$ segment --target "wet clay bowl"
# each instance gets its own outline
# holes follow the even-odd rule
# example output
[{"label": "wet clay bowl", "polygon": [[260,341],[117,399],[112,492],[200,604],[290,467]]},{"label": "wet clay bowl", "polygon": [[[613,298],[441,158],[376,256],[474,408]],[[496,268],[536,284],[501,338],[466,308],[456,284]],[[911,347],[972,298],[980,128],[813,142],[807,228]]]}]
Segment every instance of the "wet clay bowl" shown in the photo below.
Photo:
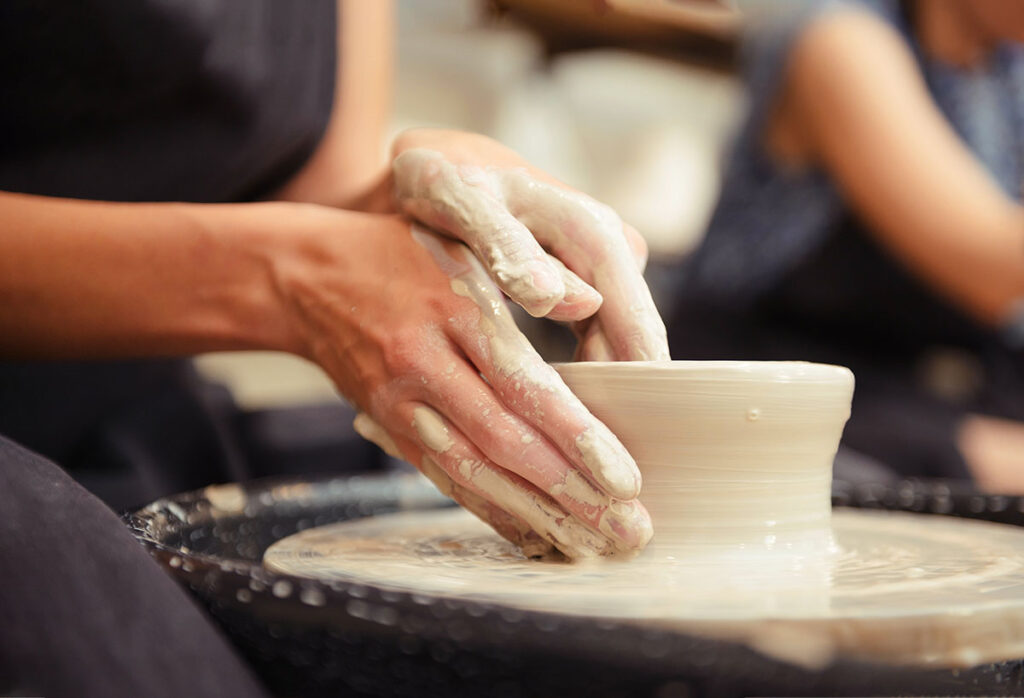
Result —
[{"label": "wet clay bowl", "polygon": [[824,552],[831,543],[829,495],[833,462],[845,422],[849,416],[854,384],[853,374],[844,367],[802,362],[672,361],[664,362],[595,362],[556,365],[562,378],[583,403],[617,435],[636,460],[644,480],[641,499],[653,517],[656,546],[681,545],[718,550],[742,548],[747,555],[757,547],[775,551]]}]

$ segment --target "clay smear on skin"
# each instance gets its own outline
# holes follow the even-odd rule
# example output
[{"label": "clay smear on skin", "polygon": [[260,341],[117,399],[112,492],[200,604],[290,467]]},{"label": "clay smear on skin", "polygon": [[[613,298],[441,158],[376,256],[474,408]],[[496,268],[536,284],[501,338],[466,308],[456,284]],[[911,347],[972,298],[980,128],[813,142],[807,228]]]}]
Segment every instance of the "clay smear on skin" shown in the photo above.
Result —
[{"label": "clay smear on skin", "polygon": [[438,453],[444,453],[452,447],[454,443],[442,418],[432,409],[425,407],[415,407],[413,414],[413,426],[423,444],[429,449]]},{"label": "clay smear on skin", "polygon": [[[612,545],[559,509],[518,484],[506,474],[480,461],[464,459],[459,464],[459,475],[469,486],[487,494],[509,512],[574,557],[581,557],[610,553]],[[414,411],[413,425],[423,444],[429,449],[438,453],[446,453],[454,444],[441,416],[428,407],[417,407]],[[609,524],[602,526],[603,531],[615,533]],[[427,469],[437,463],[431,459]],[[595,501],[594,505],[598,506],[603,502]],[[591,487],[587,482],[584,487]]]},{"label": "clay smear on skin", "polygon": [[635,497],[639,490],[639,474],[629,454],[606,428],[591,417],[582,404],[565,386],[554,370],[542,362],[528,359],[529,346],[508,311],[501,293],[486,275],[485,271],[475,258],[467,253],[464,262],[453,260],[435,236],[414,227],[412,231],[415,240],[431,253],[441,268],[452,278],[450,284],[454,293],[472,300],[480,310],[479,330],[488,339],[489,357],[496,371],[519,382],[522,396],[528,405],[528,417],[540,423],[545,418],[539,397],[540,392],[556,393],[562,402],[571,408],[583,423],[591,423],[575,438],[581,460],[602,487],[623,498]]},{"label": "clay smear on skin", "polygon": [[[522,170],[511,170],[500,173],[502,188],[515,216],[531,230],[543,230],[546,243],[551,249],[572,251],[575,255],[588,259],[595,287],[602,288],[620,286],[620,291],[627,291],[631,297],[626,309],[636,328],[627,348],[629,360],[669,360],[666,329],[646,285],[638,275],[636,285],[621,289],[624,268],[632,265],[632,254],[624,237],[622,221],[610,208],[583,194],[566,190],[549,183],[538,180]],[[582,222],[589,222],[587,229],[601,242],[596,259],[576,241],[565,234],[566,230],[581,227]]]},{"label": "clay smear on skin", "polygon": [[[594,526],[612,540],[606,540],[573,517],[493,468],[464,460],[460,472],[464,482],[488,496],[554,542],[566,555],[575,558],[608,553],[620,545],[626,549],[642,546],[651,536],[647,519],[636,505],[617,501],[599,492],[578,472],[570,470],[563,482],[549,490],[557,496],[570,498],[591,509]],[[576,398],[568,390],[551,367],[537,360],[530,360],[526,341],[512,319],[501,295],[474,257],[467,252],[465,261],[453,260],[436,237],[414,227],[412,233],[417,242],[430,251],[443,271],[452,276],[451,287],[455,293],[471,299],[480,310],[479,329],[488,342],[490,358],[497,372],[513,378],[528,406],[532,399],[532,419],[542,420],[544,416],[538,392],[557,393],[584,420],[594,422]],[[625,449],[601,425],[593,425],[582,431],[575,441],[583,463],[617,491],[636,492],[638,484],[632,461]],[[425,445],[439,454],[452,447],[451,438],[440,416],[428,408],[420,407],[414,411],[413,425]],[[533,441],[532,435],[524,432],[519,439],[524,445]]]},{"label": "clay smear on skin", "polygon": [[393,163],[397,196],[405,212],[420,220],[442,227],[454,226],[461,231],[487,231],[488,236],[478,247],[488,266],[510,294],[521,300],[528,311],[537,316],[544,316],[561,301],[565,293],[564,282],[539,259],[525,260],[525,264],[516,264],[508,254],[518,243],[517,235],[522,235],[521,225],[508,211],[504,203],[499,174],[480,168],[458,167],[451,163],[439,152],[423,149],[414,149],[402,153]]},{"label": "clay smear on skin", "polygon": [[[452,165],[440,152],[415,148],[400,155],[394,162],[396,189],[404,210],[415,218],[443,227],[454,227],[463,232],[487,231],[487,238],[478,237],[474,246],[500,284],[532,314],[539,317],[551,311],[570,292],[579,292],[586,284],[555,257],[525,255],[520,248],[521,240],[534,233],[550,249],[568,251],[586,263],[598,288],[618,288],[632,297],[620,311],[628,314],[636,327],[626,349],[631,360],[668,360],[669,354],[664,324],[654,305],[649,289],[638,274],[631,288],[620,288],[626,273],[622,266],[632,264],[632,254],[624,237],[622,220],[609,208],[587,196],[537,179],[521,168],[507,169]],[[587,229],[586,246],[566,235],[565,230]]]},{"label": "clay smear on skin", "polygon": [[[466,509],[495,528],[501,535],[519,547],[527,558],[548,558],[556,555],[554,547],[523,522],[499,509],[490,502],[470,491],[455,484],[437,463],[427,455],[420,460],[419,471],[428,478],[441,493],[455,500]],[[378,446],[388,454],[399,459],[404,458],[391,436],[374,420],[364,413],[359,413],[352,424],[359,435]],[[427,423],[440,418],[435,415],[426,419]]]},{"label": "clay smear on skin", "polygon": [[470,299],[481,309],[480,330],[488,339],[490,360],[498,372],[519,382],[522,397],[527,403],[528,417],[541,423],[545,417],[539,397],[540,392],[556,394],[563,404],[568,405],[584,423],[591,423],[576,438],[575,443],[584,464],[603,488],[624,498],[635,497],[639,490],[639,478],[631,457],[611,433],[590,416],[580,402],[564,385],[554,370],[546,364],[529,360],[524,351],[525,341],[505,307],[500,292],[485,276],[468,275],[451,280],[451,288],[456,294]]}]

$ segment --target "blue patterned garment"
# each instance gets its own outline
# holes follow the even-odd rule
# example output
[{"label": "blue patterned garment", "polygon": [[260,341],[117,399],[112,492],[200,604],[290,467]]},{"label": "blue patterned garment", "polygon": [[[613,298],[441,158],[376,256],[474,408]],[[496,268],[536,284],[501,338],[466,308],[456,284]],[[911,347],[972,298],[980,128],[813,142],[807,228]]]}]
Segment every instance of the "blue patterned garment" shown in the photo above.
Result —
[{"label": "blue patterned garment", "polygon": [[934,101],[962,139],[1008,195],[1020,201],[1024,184],[1024,46],[1016,44],[1001,45],[983,68],[959,69],[925,56],[913,39],[898,2],[845,2],[834,1],[788,2],[780,13],[777,3],[770,20],[752,25],[743,43],[744,76],[748,90],[749,114],[737,138],[725,176],[721,195],[704,243],[690,266],[692,289],[710,304],[745,309],[817,247],[848,212],[829,177],[819,170],[788,171],[771,160],[762,146],[762,133],[780,87],[790,46],[810,22],[828,10],[853,3],[871,10],[905,36],[917,58]]},{"label": "blue patterned garment", "polygon": [[[1012,325],[998,330],[984,326],[926,286],[884,249],[842,198],[826,172],[812,168],[788,169],[772,161],[762,145],[762,133],[780,88],[789,51],[800,33],[817,17],[843,4],[839,1],[772,3],[772,21],[753,26],[743,45],[749,112],[735,145],[705,242],[687,265],[669,324],[670,347],[675,358],[709,359],[805,360],[848,365],[858,377],[851,415],[842,444],[883,463],[904,476],[967,478],[970,474],[956,435],[968,414],[988,415],[1024,422],[1024,332],[1015,340]],[[1024,47],[1000,46],[981,69],[963,70],[926,58],[915,42],[900,2],[861,3],[907,39],[936,104],[968,147],[1008,194],[1019,201],[1024,180]],[[963,378],[953,387],[948,381],[950,375]]]}]

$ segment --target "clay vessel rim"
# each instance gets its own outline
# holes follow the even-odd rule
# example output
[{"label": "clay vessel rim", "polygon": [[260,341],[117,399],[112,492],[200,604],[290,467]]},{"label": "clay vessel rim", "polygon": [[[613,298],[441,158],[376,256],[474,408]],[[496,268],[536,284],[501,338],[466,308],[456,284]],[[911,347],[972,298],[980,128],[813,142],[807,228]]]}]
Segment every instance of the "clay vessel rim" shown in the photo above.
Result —
[{"label": "clay vessel rim", "polygon": [[853,382],[853,373],[847,368],[842,366],[801,361],[702,361],[679,360],[675,361],[628,361],[612,362],[606,361],[559,363],[552,364],[561,374],[590,375],[597,377],[627,376],[631,379],[654,378],[658,379],[673,378],[689,380],[726,380],[731,379],[779,381],[806,381],[818,383],[837,383],[848,384]]}]

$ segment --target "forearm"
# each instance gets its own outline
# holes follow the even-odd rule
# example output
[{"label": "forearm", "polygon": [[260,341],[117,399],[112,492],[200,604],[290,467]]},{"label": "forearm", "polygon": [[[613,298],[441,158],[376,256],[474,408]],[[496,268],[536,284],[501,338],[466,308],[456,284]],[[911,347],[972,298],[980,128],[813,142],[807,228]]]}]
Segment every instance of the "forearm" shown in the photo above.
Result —
[{"label": "forearm", "polygon": [[886,248],[935,289],[984,322],[999,325],[1024,294],[1024,208],[1009,198],[961,141],[932,100],[918,68],[902,38],[865,11],[839,9],[817,20],[797,43],[791,57],[780,114],[788,114],[789,129],[806,148],[808,159],[822,166],[835,179],[844,196]]},{"label": "forearm", "polygon": [[267,234],[267,208],[278,204],[235,205],[135,204],[92,202],[0,193],[0,355],[48,358],[177,355],[213,350],[259,348],[288,349],[291,335],[281,312],[267,259],[274,236]]},{"label": "forearm", "polygon": [[879,238],[914,271],[942,293],[982,322],[997,326],[1009,321],[1024,297],[1024,208],[1009,201],[993,203],[990,207],[980,211],[970,225],[962,226],[942,217],[945,207],[937,204],[929,238],[905,234],[876,220],[874,228]]}]

